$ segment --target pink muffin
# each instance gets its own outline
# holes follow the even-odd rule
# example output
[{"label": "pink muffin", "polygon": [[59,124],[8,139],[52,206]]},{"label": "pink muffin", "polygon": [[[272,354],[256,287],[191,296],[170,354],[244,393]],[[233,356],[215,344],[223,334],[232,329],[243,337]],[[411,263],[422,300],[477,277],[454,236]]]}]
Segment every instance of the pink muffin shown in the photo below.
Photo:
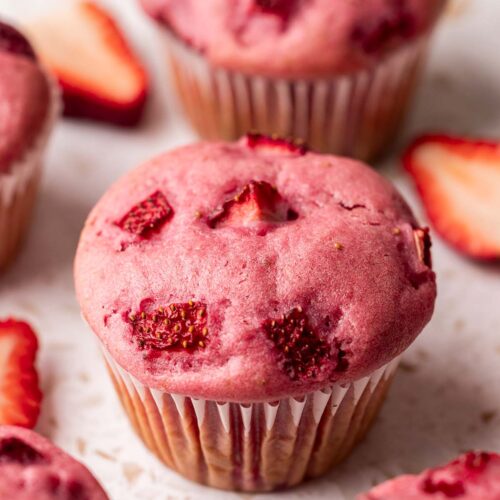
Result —
[{"label": "pink muffin", "polygon": [[84,318],[101,341],[114,383],[133,425],[145,442],[167,465],[194,480],[220,488],[253,491],[288,487],[325,472],[345,457],[366,432],[383,399],[401,353],[409,346],[431,317],[436,292],[426,231],[419,228],[407,205],[389,183],[366,166],[352,160],[307,152],[303,147],[253,134],[236,143],[200,143],[172,151],[138,168],[116,183],[93,209],[82,232],[75,263],[76,289]]},{"label": "pink muffin", "polygon": [[194,126],[203,137],[214,139],[234,139],[251,130],[284,136],[300,137],[316,150],[367,159],[371,159],[380,154],[395,137],[413,95],[432,31],[446,0],[183,0],[141,0],[144,10],[161,25],[167,35],[174,83],[186,112]]},{"label": "pink muffin", "polygon": [[48,137],[54,121],[57,100],[54,89],[45,72],[38,62],[30,44],[18,31],[6,24],[0,22],[0,271],[9,263],[16,254],[28,226],[39,185],[42,158]]},{"label": "pink muffin", "polygon": [[494,453],[476,452],[468,452],[446,466],[426,470],[420,475],[405,475],[386,482],[376,487],[369,492],[360,496],[357,500],[446,500],[452,498],[463,500],[500,500],[500,455]]},{"label": "pink muffin", "polygon": [[86,467],[69,456],[46,439],[32,431],[18,427],[8,426],[0,426],[0,500],[107,500],[108,496]]}]

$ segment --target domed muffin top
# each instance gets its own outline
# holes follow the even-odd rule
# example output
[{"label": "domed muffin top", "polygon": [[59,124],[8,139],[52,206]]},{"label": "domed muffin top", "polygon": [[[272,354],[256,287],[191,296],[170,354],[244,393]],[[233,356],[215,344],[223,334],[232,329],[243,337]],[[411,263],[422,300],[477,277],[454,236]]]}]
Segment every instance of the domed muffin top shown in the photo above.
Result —
[{"label": "domed muffin top", "polygon": [[398,500],[402,499],[417,500],[424,500],[428,499],[443,500],[450,498],[458,498],[462,500],[498,500],[500,496],[500,455],[492,453],[480,452],[468,452],[446,466],[426,470],[421,475],[405,475],[386,482],[376,487],[364,495],[360,496],[358,500]]},{"label": "domed muffin top", "polygon": [[17,30],[0,21],[0,174],[9,171],[12,163],[21,158],[23,154],[35,141],[46,122],[50,108],[50,85],[45,75],[38,64],[32,48],[28,41]]},{"label": "domed muffin top", "polygon": [[435,296],[435,277],[430,267],[429,240],[426,230],[419,229],[407,205],[393,187],[377,173],[357,161],[307,152],[302,146],[251,134],[237,143],[199,143],[167,153],[126,175],[103,196],[88,218],[80,240],[75,266],[76,288],[84,317],[119,364],[146,385],[175,393],[218,400],[255,401],[302,394],[338,382],[357,380],[390,361],[409,345],[431,317]]},{"label": "domed muffin top", "polygon": [[81,464],[62,451],[46,439],[31,431],[19,427],[5,426],[0,426],[0,498],[5,499],[28,500],[107,500],[107,496],[92,474]]},{"label": "domed muffin top", "polygon": [[307,78],[355,71],[375,64],[389,52],[417,38],[432,26],[444,4],[443,0],[203,0],[141,0],[143,7],[151,16],[167,26],[179,37],[204,55],[214,65],[251,74],[255,73],[270,76]]}]

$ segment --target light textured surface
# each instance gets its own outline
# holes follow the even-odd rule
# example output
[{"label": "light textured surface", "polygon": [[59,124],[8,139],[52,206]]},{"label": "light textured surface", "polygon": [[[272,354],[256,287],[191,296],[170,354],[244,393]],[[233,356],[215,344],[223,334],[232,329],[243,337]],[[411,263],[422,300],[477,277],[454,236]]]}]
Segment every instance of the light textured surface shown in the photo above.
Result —
[{"label": "light textured surface", "polygon": [[[193,136],[180,116],[166,84],[160,83],[165,76],[163,57],[155,34],[132,0],[114,0],[116,11],[154,75],[155,90],[144,125],[139,131],[118,131],[103,127],[66,122],[58,127],[52,144],[34,227],[24,252],[10,272],[0,278],[0,316],[14,314],[31,320],[40,333],[42,345],[39,365],[46,397],[38,429],[92,468],[115,500],[212,499],[232,500],[251,497],[219,492],[194,485],[166,470],[151,456],[133,434],[115,396],[93,338],[79,316],[72,283],[72,261],[81,226],[88,211],[112,181],[137,164],[166,149],[193,140]],[[367,440],[337,472],[291,492],[250,498],[283,498],[352,499],[356,493],[395,474],[418,471],[428,466],[448,461],[462,450],[475,447],[500,450],[500,387],[497,382],[500,375],[500,267],[476,265],[456,254],[435,237],[434,260],[438,278],[439,295],[435,316],[425,332],[405,356],[385,408]],[[499,3],[495,0],[454,1],[437,36],[430,65],[411,121],[400,143],[404,143],[418,131],[437,129],[495,137],[500,137],[500,68],[497,61]],[[25,20],[37,10],[69,0],[0,0],[0,14],[19,14]],[[384,173],[395,179],[419,215],[422,211],[410,184],[399,168],[396,154],[384,163]]]}]

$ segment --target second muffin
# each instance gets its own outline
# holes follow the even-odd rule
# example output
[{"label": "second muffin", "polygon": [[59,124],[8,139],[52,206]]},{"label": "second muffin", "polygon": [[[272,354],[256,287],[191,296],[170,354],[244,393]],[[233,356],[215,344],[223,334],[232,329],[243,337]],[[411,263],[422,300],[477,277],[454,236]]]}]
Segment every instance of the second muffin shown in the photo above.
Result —
[{"label": "second muffin", "polygon": [[146,11],[159,22],[167,36],[173,79],[182,103],[192,123],[203,137],[211,139],[235,139],[250,130],[302,138],[316,150],[371,160],[383,151],[396,135],[414,92],[433,28],[445,2],[438,0],[140,0]]},{"label": "second muffin", "polygon": [[318,476],[343,459],[366,432],[381,403],[401,354],[431,318],[435,295],[435,277],[430,267],[429,240],[395,189],[377,173],[353,160],[308,153],[303,147],[253,134],[236,143],[201,143],[170,152],[128,174],[106,193],[90,215],[82,233],[75,264],[76,287],[83,315],[102,343],[114,383],[131,421],[143,440],[167,465],[194,480],[224,489],[267,490],[294,485],[309,477]]}]

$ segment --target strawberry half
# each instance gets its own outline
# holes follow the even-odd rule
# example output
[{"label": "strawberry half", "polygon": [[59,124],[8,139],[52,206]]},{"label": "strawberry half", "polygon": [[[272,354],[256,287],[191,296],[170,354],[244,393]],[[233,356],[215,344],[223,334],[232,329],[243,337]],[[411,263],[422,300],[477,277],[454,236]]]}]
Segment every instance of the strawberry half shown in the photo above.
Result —
[{"label": "strawberry half", "polygon": [[500,143],[477,140],[470,140],[442,135],[427,135],[416,140],[405,153],[403,160],[405,169],[412,175],[429,217],[437,232],[452,245],[469,256],[480,259],[500,259]]},{"label": "strawberry half", "polygon": [[27,323],[11,319],[0,321],[0,425],[16,425],[33,429],[39,417],[42,394],[39,388],[37,371],[34,365],[38,346],[36,335]]},{"label": "strawberry half", "polygon": [[148,81],[147,76],[141,64],[132,51],[116,23],[105,10],[91,2],[83,2],[73,4],[34,23],[28,29],[40,57],[53,72],[58,79],[63,92],[65,115],[102,121],[124,126],[134,126],[139,122],[146,102]]}]

